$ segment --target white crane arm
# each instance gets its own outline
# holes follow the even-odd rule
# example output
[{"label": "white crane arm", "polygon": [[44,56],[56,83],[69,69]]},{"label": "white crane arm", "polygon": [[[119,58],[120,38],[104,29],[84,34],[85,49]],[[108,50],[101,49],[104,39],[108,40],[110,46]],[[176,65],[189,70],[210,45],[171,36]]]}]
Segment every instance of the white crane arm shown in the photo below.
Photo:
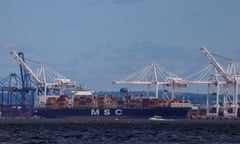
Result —
[{"label": "white crane arm", "polygon": [[12,50],[11,52],[10,50],[10,53],[15,59],[24,69],[27,73],[29,73],[34,80],[39,84],[43,84],[43,80],[42,82],[36,75],[28,66],[22,59],[23,58],[20,58],[16,52]]},{"label": "white crane arm", "polygon": [[219,63],[218,63],[211,53],[203,46],[201,47],[200,48],[200,49],[202,52],[208,59],[215,67],[219,73],[221,73],[224,79],[228,82],[232,82],[232,78],[228,75],[226,73]]},{"label": "white crane arm", "polygon": [[141,84],[139,85],[144,84],[142,85],[146,84],[144,85],[149,84],[159,84],[157,85],[171,84],[167,81],[165,82],[161,82],[157,81],[159,82],[153,81],[126,81],[122,80],[120,81],[114,81],[111,83],[116,84]]},{"label": "white crane arm", "polygon": [[153,82],[149,81],[125,81],[121,80],[123,81],[113,81],[113,84],[153,84]]}]

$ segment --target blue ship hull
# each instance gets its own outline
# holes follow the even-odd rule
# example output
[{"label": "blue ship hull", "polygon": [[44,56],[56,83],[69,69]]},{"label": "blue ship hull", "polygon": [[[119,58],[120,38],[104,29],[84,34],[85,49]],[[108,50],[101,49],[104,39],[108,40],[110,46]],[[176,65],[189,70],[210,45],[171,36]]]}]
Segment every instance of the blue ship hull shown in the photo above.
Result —
[{"label": "blue ship hull", "polygon": [[172,118],[181,119],[186,118],[188,113],[191,108],[186,108],[182,107],[178,108],[164,107],[159,107],[157,108],[55,108],[57,109],[51,108],[40,108],[35,111],[35,115],[47,118],[89,118],[93,119],[112,118],[120,118],[118,119],[125,118],[142,118],[144,119],[152,117],[156,115],[162,116],[164,118]]}]

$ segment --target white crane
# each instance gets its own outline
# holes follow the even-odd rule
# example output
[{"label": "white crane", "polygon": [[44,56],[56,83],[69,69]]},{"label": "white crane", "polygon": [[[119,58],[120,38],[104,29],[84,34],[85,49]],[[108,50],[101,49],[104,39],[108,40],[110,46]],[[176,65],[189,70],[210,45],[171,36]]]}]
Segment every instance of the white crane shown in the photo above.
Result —
[{"label": "white crane", "polygon": [[74,88],[76,86],[76,82],[71,81],[70,79],[54,71],[49,69],[46,65],[40,63],[39,65],[38,63],[38,68],[36,73],[37,77],[40,77],[38,78],[43,79],[44,82],[49,84],[63,86],[63,85],[65,86]]},{"label": "white crane", "polygon": [[171,86],[172,86],[172,98],[175,98],[175,88],[178,87],[186,87],[186,82],[181,78],[176,75],[165,71],[159,68],[159,67],[156,62],[152,61],[145,67],[139,71],[136,72],[131,74],[124,80],[113,81],[114,84],[137,84],[142,85],[140,84],[147,85],[156,85],[156,87],[155,92],[156,90],[155,96],[157,99],[158,95],[158,89],[159,85],[162,85],[164,88],[164,85]]},{"label": "white crane", "polygon": [[201,46],[200,49],[202,52],[208,59],[211,63],[212,64],[214,65],[216,69],[224,78],[227,82],[232,83],[233,81],[231,77],[226,73],[222,67],[216,60],[210,52],[203,46]]},{"label": "white crane", "polygon": [[[49,71],[44,64],[38,63],[38,70],[36,74],[33,71],[22,59],[16,52],[12,50],[10,53],[15,59],[32,78],[36,83],[36,95],[37,95],[35,104],[43,105],[43,107],[46,103],[46,100],[48,95],[56,95],[54,91],[54,89],[57,86],[61,88],[66,86],[71,88],[75,88],[76,84],[76,83],[71,81],[65,77],[64,76],[60,76],[60,74],[54,73]],[[60,94],[63,90],[61,89],[60,92]],[[48,81],[49,80],[51,81]]]},{"label": "white crane", "polygon": [[26,72],[30,74],[33,79],[34,79],[37,84],[44,84],[44,81],[40,80],[37,76],[28,66],[16,52],[12,50],[11,52],[10,50],[10,53],[15,59],[24,69]]},{"label": "white crane", "polygon": [[[231,76],[231,73],[227,73],[223,68],[216,60],[210,52],[203,46],[201,46],[200,49],[205,56],[207,57],[211,64],[213,64],[216,69],[221,76],[223,77],[226,82],[225,84],[226,86],[230,84],[233,84],[233,105],[232,103],[233,111],[233,116],[237,116],[238,110],[238,82],[236,76]],[[224,97],[224,112],[227,116],[228,115],[227,110],[228,109],[226,99],[227,101],[226,95],[228,94],[225,94]],[[217,79],[217,99],[219,99],[219,82]],[[219,103],[217,100],[217,113],[219,109]],[[225,91],[227,91],[226,89]]]}]

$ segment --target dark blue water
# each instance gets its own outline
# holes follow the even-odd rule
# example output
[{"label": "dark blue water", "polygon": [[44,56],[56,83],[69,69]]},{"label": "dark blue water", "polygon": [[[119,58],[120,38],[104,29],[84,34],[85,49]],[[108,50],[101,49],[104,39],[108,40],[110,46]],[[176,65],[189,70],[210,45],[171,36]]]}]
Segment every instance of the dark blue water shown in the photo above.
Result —
[{"label": "dark blue water", "polygon": [[147,120],[117,120],[119,121],[111,120],[84,121],[70,120],[0,120],[0,144],[10,144],[14,143],[23,144],[33,143],[40,144],[50,143],[63,144],[77,144],[75,143],[84,144],[96,143],[103,144],[130,144],[128,143],[135,144],[167,143],[174,144],[183,144],[187,143],[191,144],[206,143],[240,143],[240,120],[190,120],[165,122],[154,122]]}]

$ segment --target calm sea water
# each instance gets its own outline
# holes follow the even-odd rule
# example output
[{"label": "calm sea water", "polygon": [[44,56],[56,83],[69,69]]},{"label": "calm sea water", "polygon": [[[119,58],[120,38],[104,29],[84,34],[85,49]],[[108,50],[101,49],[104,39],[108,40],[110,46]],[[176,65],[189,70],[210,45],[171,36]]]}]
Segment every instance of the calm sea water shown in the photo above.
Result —
[{"label": "calm sea water", "polygon": [[183,144],[187,143],[191,144],[206,143],[240,143],[240,120],[186,120],[172,121],[154,122],[147,120],[93,120],[89,121],[65,120],[0,120],[0,144],[13,144],[11,143],[23,144],[33,143],[40,144],[48,143],[65,144],[90,144],[94,143],[103,144],[145,144],[158,143]]}]

